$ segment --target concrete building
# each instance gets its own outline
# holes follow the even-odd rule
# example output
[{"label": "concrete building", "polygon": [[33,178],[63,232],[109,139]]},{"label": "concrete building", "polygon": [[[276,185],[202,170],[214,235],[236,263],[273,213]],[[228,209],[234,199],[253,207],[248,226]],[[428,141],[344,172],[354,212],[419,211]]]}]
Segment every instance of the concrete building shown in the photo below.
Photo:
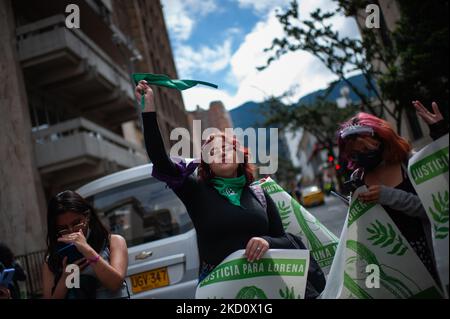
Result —
[{"label": "concrete building", "polygon": [[[135,100],[130,74],[134,72],[163,73],[177,79],[177,75],[161,7],[160,1],[116,0],[49,0],[45,1],[5,0],[0,2],[0,111],[0,219],[0,241],[9,245],[18,256],[45,248],[46,200],[63,189],[73,189],[91,180],[110,173],[148,162],[143,145],[139,119],[139,107]],[[155,88],[155,95],[160,125],[169,148],[169,131],[176,127],[189,127],[181,95],[177,90]],[[66,9],[68,4],[75,4],[79,7],[80,28],[69,28],[66,23]]]},{"label": "concrete building", "polygon": [[[193,143],[193,151],[194,157],[199,157],[201,149],[201,139],[202,133],[205,129],[210,128],[216,128],[223,132],[227,128],[233,128],[233,123],[231,119],[230,115],[221,101],[212,101],[209,106],[208,110],[201,109],[198,105],[196,110],[189,112],[188,116],[188,120],[190,124],[191,128]],[[195,119],[201,121],[201,125],[200,130],[196,130],[193,125]]]},{"label": "concrete building", "polygon": [[227,128],[233,127],[233,123],[229,114],[225,107],[221,101],[214,101],[210,103],[208,110],[201,109],[198,105],[196,110],[189,112],[190,119],[195,120],[201,120],[202,128],[213,127],[223,131]]},{"label": "concrete building", "polygon": [[296,150],[296,154],[293,156],[298,164],[302,169],[301,178],[303,186],[308,185],[318,185],[321,177],[321,168],[326,161],[326,156],[325,152],[315,152],[315,148],[317,143],[317,139],[311,134],[303,129],[296,133],[295,140],[298,141],[298,146]]},{"label": "concrete building", "polygon": [[218,130],[224,131],[226,127],[227,128],[232,128],[233,124],[230,116],[228,112],[221,101],[214,101],[210,103],[208,115],[209,123],[207,124],[211,127],[214,127],[220,129]]}]

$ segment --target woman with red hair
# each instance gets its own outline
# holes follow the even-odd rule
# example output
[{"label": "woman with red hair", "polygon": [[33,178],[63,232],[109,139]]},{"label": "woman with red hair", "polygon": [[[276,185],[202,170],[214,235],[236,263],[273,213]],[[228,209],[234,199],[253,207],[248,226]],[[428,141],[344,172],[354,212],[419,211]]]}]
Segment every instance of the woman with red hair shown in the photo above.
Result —
[{"label": "woman with red hair", "polygon": [[143,92],[145,99],[145,108],[142,114],[145,141],[148,154],[153,164],[152,175],[158,179],[167,183],[184,204],[193,222],[197,235],[201,265],[199,281],[206,277],[210,271],[232,253],[243,248],[248,261],[259,260],[269,248],[295,248],[284,231],[276,206],[270,197],[259,188],[252,187],[253,178],[253,168],[249,161],[249,154],[247,149],[239,145],[235,138],[229,138],[223,134],[211,135],[202,148],[202,155],[201,162],[198,168],[198,178],[191,175],[196,168],[198,164],[191,162],[187,166],[183,163],[175,163],[167,156],[157,122],[152,90],[145,81],[140,81],[136,87],[135,95],[139,101]]},{"label": "woman with red hair", "polygon": [[[338,143],[341,159],[348,161],[348,168],[354,171],[351,177],[351,183],[358,185],[366,184],[368,191],[359,195],[359,199],[364,202],[381,204],[400,230],[434,278],[438,281],[433,255],[431,236],[431,227],[424,208],[407,175],[407,164],[412,152],[412,146],[406,139],[398,135],[387,121],[366,113],[360,113],[341,125],[338,138]],[[418,115],[430,126],[430,134],[432,138],[436,139],[448,132],[448,125],[443,118],[436,103],[432,104],[433,113],[429,111],[418,101],[412,101]]]}]

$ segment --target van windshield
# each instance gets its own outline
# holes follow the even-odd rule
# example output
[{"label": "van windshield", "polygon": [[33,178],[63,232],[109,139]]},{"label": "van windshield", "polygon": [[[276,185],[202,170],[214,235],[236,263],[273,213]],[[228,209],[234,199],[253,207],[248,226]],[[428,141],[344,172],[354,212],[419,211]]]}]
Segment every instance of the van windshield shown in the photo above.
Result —
[{"label": "van windshield", "polygon": [[180,234],[192,229],[193,225],[184,205],[172,191],[164,183],[160,182],[153,178],[149,178],[144,180],[131,183],[114,188],[94,195],[86,198],[92,203],[104,225],[113,233],[122,235],[126,239],[128,247]]}]

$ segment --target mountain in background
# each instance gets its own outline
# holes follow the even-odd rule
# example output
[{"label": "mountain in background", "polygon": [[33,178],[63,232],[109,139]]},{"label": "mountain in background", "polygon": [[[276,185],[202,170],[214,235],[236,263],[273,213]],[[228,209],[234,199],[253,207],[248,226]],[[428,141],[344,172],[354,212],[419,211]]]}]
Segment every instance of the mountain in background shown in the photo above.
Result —
[{"label": "mountain in background", "polygon": [[[244,130],[248,128],[254,128],[265,127],[266,117],[262,114],[263,106],[263,102],[260,103],[249,101],[229,111],[230,116],[232,120],[234,128],[241,128]],[[348,85],[343,81],[339,81],[334,86],[332,90],[322,89],[306,95],[299,99],[297,105],[305,105],[314,103],[317,98],[322,97],[329,101],[336,102],[338,98],[342,98],[341,90]],[[279,165],[284,165],[289,170],[292,163],[291,153],[289,144],[295,141],[288,141],[285,134],[279,134],[278,139],[278,143]],[[356,75],[348,79],[357,89],[369,96],[366,86],[366,81],[363,75]],[[350,89],[346,98],[350,100],[354,103],[358,103],[360,100],[354,92]],[[266,150],[269,151],[270,147],[270,143],[269,139],[266,139]],[[259,161],[255,150],[250,149],[251,153],[256,156],[257,163]],[[269,130],[267,127],[266,133],[268,137]],[[247,147],[247,141],[244,140],[244,143]],[[259,142],[257,135],[257,146]],[[279,179],[284,179],[281,177],[276,177]],[[282,169],[277,171],[279,172],[284,170]]]},{"label": "mountain in background", "polygon": [[[243,129],[250,127],[259,127],[265,122],[265,118],[263,114],[261,114],[261,107],[262,103],[260,103],[249,101],[229,111],[234,127],[239,127]],[[298,104],[312,104],[318,98],[325,95],[327,93],[327,89],[324,89],[315,91],[300,98]],[[366,86],[366,81],[363,75],[361,74],[349,78],[348,80],[363,93],[369,96],[369,92]],[[343,81],[339,81],[327,95],[326,100],[335,102],[341,95],[341,89],[348,85]],[[350,89],[348,97],[352,102],[359,102],[360,100],[354,92],[354,91]]]}]

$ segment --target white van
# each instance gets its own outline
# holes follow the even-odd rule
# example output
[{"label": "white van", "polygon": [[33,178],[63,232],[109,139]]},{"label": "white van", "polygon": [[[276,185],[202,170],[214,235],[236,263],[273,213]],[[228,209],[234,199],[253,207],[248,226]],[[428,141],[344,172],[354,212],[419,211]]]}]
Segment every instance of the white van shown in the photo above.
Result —
[{"label": "white van", "polygon": [[173,192],[163,183],[151,176],[152,164],[147,164],[112,174],[89,183],[76,191],[94,206],[103,223],[113,233],[122,235],[126,239],[128,247],[128,268],[126,280],[129,288],[131,298],[194,298],[198,275],[199,261],[196,234],[191,220],[184,205]]}]

